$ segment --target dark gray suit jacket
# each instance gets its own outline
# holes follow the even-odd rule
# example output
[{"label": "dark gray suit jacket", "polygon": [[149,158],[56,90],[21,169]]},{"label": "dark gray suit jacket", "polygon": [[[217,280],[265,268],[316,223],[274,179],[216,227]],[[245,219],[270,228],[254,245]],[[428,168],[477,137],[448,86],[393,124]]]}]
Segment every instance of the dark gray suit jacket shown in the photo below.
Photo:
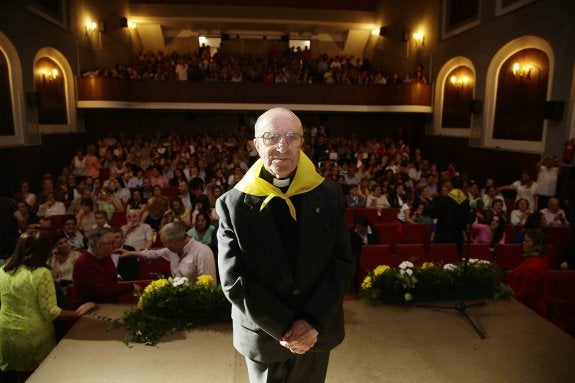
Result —
[{"label": "dark gray suit jacket", "polygon": [[268,205],[260,212],[260,206],[265,198],[248,195],[235,189],[228,191],[217,201],[216,209],[220,218],[218,234],[218,262],[221,281],[225,295],[232,302],[232,315],[234,326],[234,346],[242,354],[251,359],[266,363],[276,362],[293,356],[290,351],[280,345],[278,340],[297,315],[303,314],[314,319],[312,324],[319,332],[318,341],[311,351],[326,352],[338,345],[344,339],[343,306],[343,297],[354,275],[356,261],[351,251],[348,232],[344,218],[344,197],[338,185],[326,180],[313,190],[300,195],[299,209],[297,213],[298,236],[297,270],[293,276],[272,212]]}]

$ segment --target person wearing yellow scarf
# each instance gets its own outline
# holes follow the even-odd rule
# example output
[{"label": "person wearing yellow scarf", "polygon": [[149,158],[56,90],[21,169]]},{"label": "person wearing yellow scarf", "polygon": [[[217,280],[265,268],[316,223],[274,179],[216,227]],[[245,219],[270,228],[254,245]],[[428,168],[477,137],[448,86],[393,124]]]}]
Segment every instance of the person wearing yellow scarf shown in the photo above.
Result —
[{"label": "person wearing yellow scarf", "polygon": [[452,181],[453,189],[445,196],[436,198],[432,204],[432,217],[437,219],[437,225],[435,235],[434,242],[439,243],[452,243],[457,244],[459,252],[461,255],[464,238],[464,235],[470,223],[471,215],[471,209],[469,205],[469,201],[462,190],[463,184],[461,178],[455,177]]},{"label": "person wearing yellow scarf", "polygon": [[260,157],[256,162],[246,173],[241,181],[236,184],[235,189],[254,196],[266,196],[260,208],[261,211],[273,197],[284,199],[289,209],[290,214],[294,220],[297,220],[295,208],[289,197],[307,192],[317,187],[323,182],[324,178],[318,174],[311,160],[301,151],[296,173],[292,182],[290,182],[289,187],[285,193],[279,188],[271,184],[263,178],[259,177],[263,166],[263,161]]},{"label": "person wearing yellow scarf", "polygon": [[256,122],[254,144],[260,157],[235,186],[216,200],[216,211],[220,218],[218,232],[218,263],[222,290],[232,305],[234,347],[245,357],[250,383],[265,382],[269,375],[280,381],[307,381],[320,383],[325,381],[330,351],[344,339],[343,299],[356,271],[356,259],[352,252],[344,216],[345,200],[339,185],[320,176],[311,160],[302,152],[303,132],[301,121],[293,112],[282,108],[276,108],[263,113]]}]

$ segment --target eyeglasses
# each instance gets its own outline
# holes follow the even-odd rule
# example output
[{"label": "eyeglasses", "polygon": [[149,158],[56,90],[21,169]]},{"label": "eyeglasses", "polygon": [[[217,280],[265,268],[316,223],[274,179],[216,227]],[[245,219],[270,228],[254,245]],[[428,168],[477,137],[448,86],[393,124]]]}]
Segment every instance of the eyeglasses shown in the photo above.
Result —
[{"label": "eyeglasses", "polygon": [[273,132],[265,132],[259,137],[254,138],[261,138],[266,146],[271,146],[278,145],[283,137],[287,145],[291,147],[296,147],[301,146],[302,142],[302,134],[295,132],[286,132],[285,134]]}]

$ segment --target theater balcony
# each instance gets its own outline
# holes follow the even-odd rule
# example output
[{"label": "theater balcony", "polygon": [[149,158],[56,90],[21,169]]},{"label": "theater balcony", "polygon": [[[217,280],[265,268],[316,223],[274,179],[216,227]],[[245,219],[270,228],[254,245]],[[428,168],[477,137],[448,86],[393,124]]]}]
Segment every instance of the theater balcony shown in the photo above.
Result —
[{"label": "theater balcony", "polygon": [[242,83],[139,80],[103,77],[78,77],[77,81],[78,97],[78,108],[189,110],[262,110],[275,106],[284,106],[293,110],[331,112],[386,112],[431,113],[431,84],[418,84],[363,85],[282,83],[274,84],[240,82]]}]

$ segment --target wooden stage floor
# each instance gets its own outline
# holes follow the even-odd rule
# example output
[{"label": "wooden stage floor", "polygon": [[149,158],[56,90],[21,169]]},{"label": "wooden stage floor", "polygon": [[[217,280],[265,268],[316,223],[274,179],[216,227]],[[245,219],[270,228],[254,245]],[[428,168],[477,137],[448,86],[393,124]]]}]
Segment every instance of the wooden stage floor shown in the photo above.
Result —
[{"label": "wooden stage floor", "polygon": [[[455,311],[373,304],[361,300],[345,302],[346,336],[345,342],[332,352],[327,379],[329,383],[342,383],[421,382],[425,383],[474,382],[568,383],[575,382],[575,340],[516,301],[489,301],[486,306],[471,311],[470,315],[487,335],[486,339],[480,339],[464,317]],[[124,332],[122,328],[107,331],[104,323],[88,316],[80,319],[27,382],[34,383],[136,383],[181,382],[248,383],[243,357],[233,350],[231,335],[231,324],[220,324],[177,334],[165,339],[155,347],[134,344],[129,347],[122,343]],[[127,306],[113,305],[101,305],[96,313],[110,317],[120,317]]]}]

